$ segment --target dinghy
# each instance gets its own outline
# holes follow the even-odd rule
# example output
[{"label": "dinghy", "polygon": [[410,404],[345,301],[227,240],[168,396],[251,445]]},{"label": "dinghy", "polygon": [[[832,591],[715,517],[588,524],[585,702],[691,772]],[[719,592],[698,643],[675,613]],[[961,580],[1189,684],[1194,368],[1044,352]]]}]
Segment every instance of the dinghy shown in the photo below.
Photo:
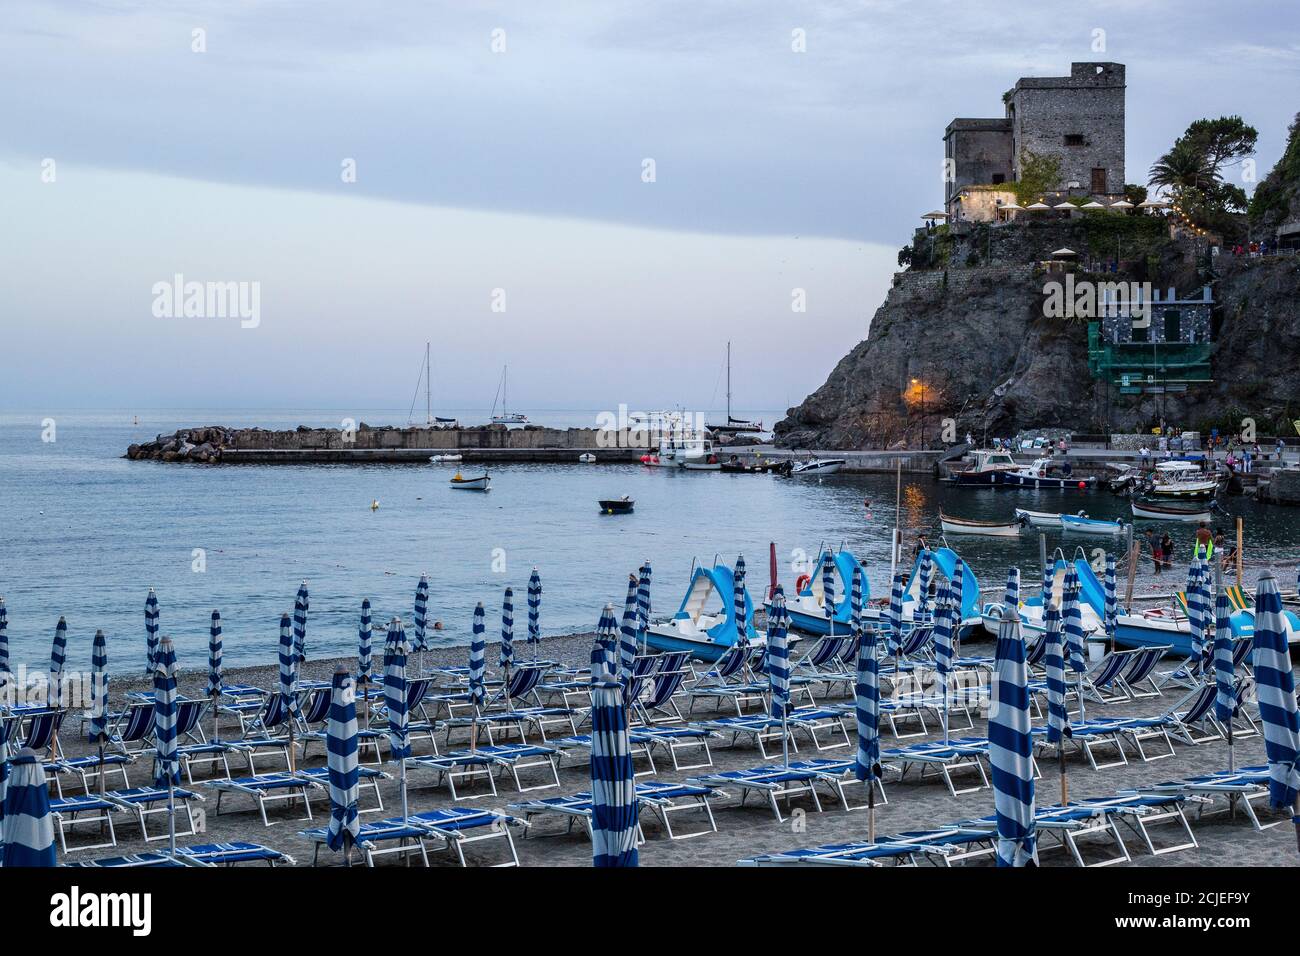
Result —
[{"label": "dinghy", "polygon": [[486,473],[481,476],[465,478],[459,472],[450,479],[450,486],[454,489],[480,491],[488,492],[490,483],[490,476]]},{"label": "dinghy", "polygon": [[[657,651],[687,651],[696,659],[713,663],[738,640],[739,630],[735,616],[735,580],[731,568],[719,564],[711,568],[696,567],[679,610],[671,619],[651,622],[646,631],[646,646]],[[764,644],[767,635],[753,627],[753,601],[746,589],[743,593],[746,616],[746,638],[750,644]]]},{"label": "dinghy", "polygon": [[1174,521],[1199,522],[1207,522],[1211,520],[1211,512],[1207,510],[1181,508],[1171,505],[1159,504],[1143,501],[1132,501],[1131,506],[1132,513],[1135,518]]},{"label": "dinghy", "polygon": [[620,514],[632,512],[634,507],[634,500],[625,495],[618,499],[606,499],[597,501],[602,514]]},{"label": "dinghy", "polygon": [[1003,537],[1018,537],[1022,526],[1017,522],[1007,523],[999,522],[979,521],[958,518],[941,513],[940,516],[942,529],[945,534],[979,535]]},{"label": "dinghy", "polygon": [[1039,512],[1017,508],[1014,513],[1017,521],[1033,527],[1050,528],[1060,528],[1062,515],[1058,513]]},{"label": "dinghy", "polygon": [[1120,519],[1108,520],[1093,519],[1085,516],[1075,516],[1062,514],[1059,520],[1064,531],[1090,535],[1107,536],[1114,536],[1123,533],[1126,527]]}]

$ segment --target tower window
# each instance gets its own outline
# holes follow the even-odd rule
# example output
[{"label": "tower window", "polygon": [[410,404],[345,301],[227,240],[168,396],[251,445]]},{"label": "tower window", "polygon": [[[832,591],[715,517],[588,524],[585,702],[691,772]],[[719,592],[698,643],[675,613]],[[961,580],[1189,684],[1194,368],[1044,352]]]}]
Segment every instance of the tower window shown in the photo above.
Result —
[{"label": "tower window", "polygon": [[1065,134],[1064,139],[1064,144],[1067,146],[1084,146],[1084,136],[1081,134]]},{"label": "tower window", "polygon": [[995,173],[992,177],[992,184],[1001,184],[1006,182],[1005,174],[999,173]]}]

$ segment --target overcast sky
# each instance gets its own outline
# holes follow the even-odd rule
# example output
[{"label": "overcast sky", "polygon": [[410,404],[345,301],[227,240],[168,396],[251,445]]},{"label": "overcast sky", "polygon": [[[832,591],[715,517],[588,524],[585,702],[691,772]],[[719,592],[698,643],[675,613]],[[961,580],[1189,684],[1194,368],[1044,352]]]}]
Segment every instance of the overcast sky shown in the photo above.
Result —
[{"label": "overcast sky", "polygon": [[[326,2],[76,2],[6,0],[0,20],[0,257],[0,312],[6,352],[0,406],[407,406],[426,337],[434,340],[438,401],[457,407],[490,405],[502,363],[511,362],[512,405],[543,407],[715,407],[725,340],[735,339],[737,403],[747,408],[785,408],[821,383],[832,364],[863,336],[919,215],[941,201],[942,128],[955,116],[1000,116],[1000,95],[1022,75],[1064,75],[1072,60],[1114,60],[1127,64],[1128,180],[1142,181],[1152,160],[1194,118],[1238,112],[1260,129],[1260,175],[1273,166],[1300,100],[1300,21],[1290,0],[1233,5],[1203,0],[1045,3],[960,0],[825,2]],[[243,329],[237,319],[155,316],[153,285],[180,273],[188,280],[259,282],[260,325]],[[492,312],[494,290],[504,290],[505,312]],[[800,288],[808,311],[791,311]]]}]

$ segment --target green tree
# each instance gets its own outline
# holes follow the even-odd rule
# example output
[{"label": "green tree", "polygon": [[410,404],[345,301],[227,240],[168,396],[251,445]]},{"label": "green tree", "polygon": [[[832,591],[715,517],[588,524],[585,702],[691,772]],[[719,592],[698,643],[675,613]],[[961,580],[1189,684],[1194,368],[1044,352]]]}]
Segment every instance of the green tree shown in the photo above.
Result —
[{"label": "green tree", "polygon": [[1044,193],[1059,188],[1060,182],[1060,158],[1039,154],[1026,148],[1021,151],[1019,177],[1012,187],[1021,205],[1027,205],[1041,198]]}]

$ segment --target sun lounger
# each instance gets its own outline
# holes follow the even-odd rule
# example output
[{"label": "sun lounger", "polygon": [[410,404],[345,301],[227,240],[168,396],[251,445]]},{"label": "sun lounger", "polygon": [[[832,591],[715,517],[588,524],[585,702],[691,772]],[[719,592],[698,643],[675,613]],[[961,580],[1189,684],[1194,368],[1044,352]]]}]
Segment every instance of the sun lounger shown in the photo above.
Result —
[{"label": "sun lounger", "polygon": [[82,792],[91,793],[93,788],[97,788],[100,775],[104,775],[106,785],[108,776],[115,772],[120,775],[123,787],[130,787],[126,769],[135,759],[134,755],[110,753],[104,753],[102,760],[97,753],[86,756],[54,760],[46,763],[45,768],[48,774],[53,772],[56,791],[60,796],[64,794],[63,781],[64,776],[76,776],[79,781]]},{"label": "sun lounger", "polygon": [[[358,766],[358,788],[368,788],[374,797],[374,806],[362,808],[358,797],[358,813],[383,812],[383,804],[379,781],[393,779],[391,774],[374,768]],[[299,776],[315,781],[324,789],[328,789],[328,766],[305,769],[300,768],[297,772]]]},{"label": "sun lounger", "polygon": [[1269,771],[1266,765],[1243,767],[1233,771],[1224,770],[1173,781],[1168,781],[1141,788],[1140,793],[1179,794],[1199,798],[1198,817],[1203,816],[1205,807],[1221,796],[1226,800],[1225,812],[1234,811],[1238,807],[1242,808],[1255,830],[1260,832],[1291,820],[1290,813],[1280,814],[1277,819],[1267,822],[1262,821],[1254,805],[1258,803],[1269,804]]},{"label": "sun lounger", "polygon": [[796,865],[874,867],[891,865],[916,866],[920,860],[936,865],[949,866],[968,859],[991,856],[995,853],[995,835],[984,828],[967,828],[953,826],[921,831],[907,831],[891,836],[878,837],[875,842],[855,842],[820,846],[764,855],[739,862],[743,866],[787,866]]},{"label": "sun lounger", "polygon": [[[150,836],[147,826],[147,817],[161,814],[165,821],[168,810],[168,789],[150,786],[125,789],[106,792],[104,798],[124,811],[134,815],[141,831],[142,838],[146,843],[169,838],[168,828],[164,824],[161,834]],[[176,809],[176,832],[177,836],[194,835],[198,833],[195,824],[195,814],[191,803],[205,799],[194,791],[177,787],[174,790]]]},{"label": "sun lounger", "polygon": [[227,794],[236,794],[250,797],[256,804],[266,827],[272,826],[267,816],[267,806],[272,803],[302,800],[307,820],[313,819],[308,792],[312,789],[321,789],[321,784],[308,777],[284,771],[231,779],[206,781],[204,785],[214,789],[218,792],[215,814],[219,816],[221,812],[222,798]]},{"label": "sun lounger", "polygon": [[[942,741],[915,743],[901,747],[883,748],[881,752],[882,762],[899,770],[900,779],[905,778],[910,769],[917,768],[921,781],[932,775],[941,776],[953,797],[989,788],[989,781],[983,763],[988,753],[988,739],[981,737],[951,738],[946,744]],[[953,778],[954,773],[974,773],[980,782],[975,786],[958,789]]]},{"label": "sun lounger", "polygon": [[[717,828],[710,801],[723,794],[710,785],[692,781],[682,783],[653,780],[637,782],[636,787],[640,815],[649,812],[660,820],[670,839],[686,839],[715,832]],[[588,836],[592,835],[593,798],[590,792],[585,791],[571,795],[523,801],[511,804],[510,809],[522,812],[527,823],[538,815],[557,815],[566,820],[565,833],[571,832],[574,824],[581,822]],[[674,831],[671,821],[674,815],[689,812],[703,813],[708,828],[686,833]],[[646,839],[638,817],[637,830],[637,843],[643,843]]]},{"label": "sun lounger", "polygon": [[685,719],[673,698],[681,691],[684,680],[690,672],[684,669],[677,670],[657,672],[653,677],[649,693],[642,696],[641,691],[645,683],[645,679],[633,679],[629,686],[629,699],[636,718],[644,725],[655,724],[657,714],[659,722],[684,723]]},{"label": "sun lounger", "polygon": [[[731,734],[731,746],[735,745],[742,736],[756,742],[764,759],[770,759],[772,755],[767,752],[767,744],[775,740],[779,746],[783,736],[788,735],[791,747],[796,751],[795,731],[803,731],[819,751],[850,746],[841,711],[836,709],[803,707],[792,710],[783,727],[782,721],[763,715],[721,718],[699,722],[696,726],[723,734]],[[826,731],[835,739],[837,731],[843,742],[823,743],[818,734]]]},{"label": "sun lounger", "polygon": [[106,868],[143,868],[166,867],[185,867],[185,863],[161,853],[149,852],[79,861],[64,862],[64,866],[73,867]]},{"label": "sun lounger", "polygon": [[[1143,842],[1151,855],[1162,855],[1180,850],[1197,848],[1198,844],[1184,813],[1185,796],[1178,794],[1152,794],[1126,790],[1113,796],[1080,799],[1077,804],[1087,807],[1099,807],[1114,810],[1117,820],[1127,825]],[[1151,829],[1162,823],[1178,827],[1186,838],[1185,842],[1157,847],[1151,835]]]},{"label": "sun lounger", "polygon": [[[357,846],[367,867],[374,867],[377,857],[389,855],[404,857],[409,866],[411,856],[418,855],[425,866],[429,865],[427,841],[434,836],[426,827],[400,818],[360,823]],[[319,865],[321,848],[328,845],[328,827],[319,827],[301,831],[299,835],[313,843],[313,866]]]},{"label": "sun lounger", "polygon": [[750,793],[757,793],[766,797],[778,823],[784,820],[780,810],[779,801],[803,795],[810,797],[818,813],[823,809],[815,785],[823,780],[824,775],[821,771],[805,768],[788,767],[774,763],[751,768],[736,770],[716,771],[690,778],[691,782],[714,788],[729,787],[738,789],[741,795],[740,806],[744,806]]},{"label": "sun lounger", "polygon": [[461,808],[447,808],[412,814],[408,819],[444,840],[447,846],[454,850],[462,867],[468,866],[464,850],[469,844],[501,839],[505,840],[510,858],[509,862],[493,864],[497,867],[519,866],[519,862],[511,831],[511,827],[526,827],[527,823],[511,815],[492,810]]},{"label": "sun lounger", "polygon": [[[66,797],[50,797],[50,812],[54,820],[60,847],[63,853],[111,847],[116,847],[117,843],[112,816],[118,810],[117,805],[95,794],[84,794]],[[101,832],[106,832],[108,842],[89,843],[69,846],[67,836],[75,827],[98,823]]]},{"label": "sun lounger", "polygon": [[540,737],[543,743],[547,742],[547,728],[557,725],[567,726],[570,734],[577,734],[577,722],[582,714],[582,710],[564,707],[529,707],[468,717],[452,718],[443,722],[449,747],[452,729],[463,729],[472,734],[476,725],[489,744],[495,744],[495,734],[513,728],[521,743],[527,743],[527,729],[532,728]]},{"label": "sun lounger", "polygon": [[[1089,806],[1073,803],[1067,806],[1054,805],[1038,808],[1035,813],[1035,826],[1039,835],[1035,856],[1047,846],[1047,839],[1054,840],[1058,847],[1067,851],[1080,867],[1094,868],[1130,862],[1131,858],[1114,820],[1119,809],[1103,805]],[[1083,839],[1092,839],[1108,849],[1112,843],[1116,852],[1092,863],[1087,862],[1080,844]],[[983,827],[996,834],[996,816],[991,815],[977,819],[961,821],[956,826],[973,829]]]},{"label": "sun lounger", "polygon": [[[567,757],[574,758],[574,765],[589,765],[592,742],[591,734],[575,734],[560,738],[554,738],[548,741],[547,745],[556,749],[559,753],[558,761],[562,762]],[[648,766],[647,770],[635,771],[635,776],[649,776],[657,773],[651,750],[654,741],[643,727],[629,731],[629,754],[633,762],[634,768],[637,760],[644,758]]]},{"label": "sun lounger", "polygon": [[187,862],[202,866],[230,867],[242,863],[264,862],[273,867],[281,863],[294,866],[295,861],[288,854],[260,844],[244,841],[229,842],[177,847],[177,854]]},{"label": "sun lounger", "polygon": [[[493,773],[498,763],[486,752],[485,748],[452,751],[438,755],[416,757],[408,760],[408,767],[430,770],[437,774],[436,786],[446,781],[453,800],[457,801],[485,796],[498,796]],[[483,779],[489,787],[488,793],[463,795],[457,790],[457,781],[470,782],[476,779]]]}]

